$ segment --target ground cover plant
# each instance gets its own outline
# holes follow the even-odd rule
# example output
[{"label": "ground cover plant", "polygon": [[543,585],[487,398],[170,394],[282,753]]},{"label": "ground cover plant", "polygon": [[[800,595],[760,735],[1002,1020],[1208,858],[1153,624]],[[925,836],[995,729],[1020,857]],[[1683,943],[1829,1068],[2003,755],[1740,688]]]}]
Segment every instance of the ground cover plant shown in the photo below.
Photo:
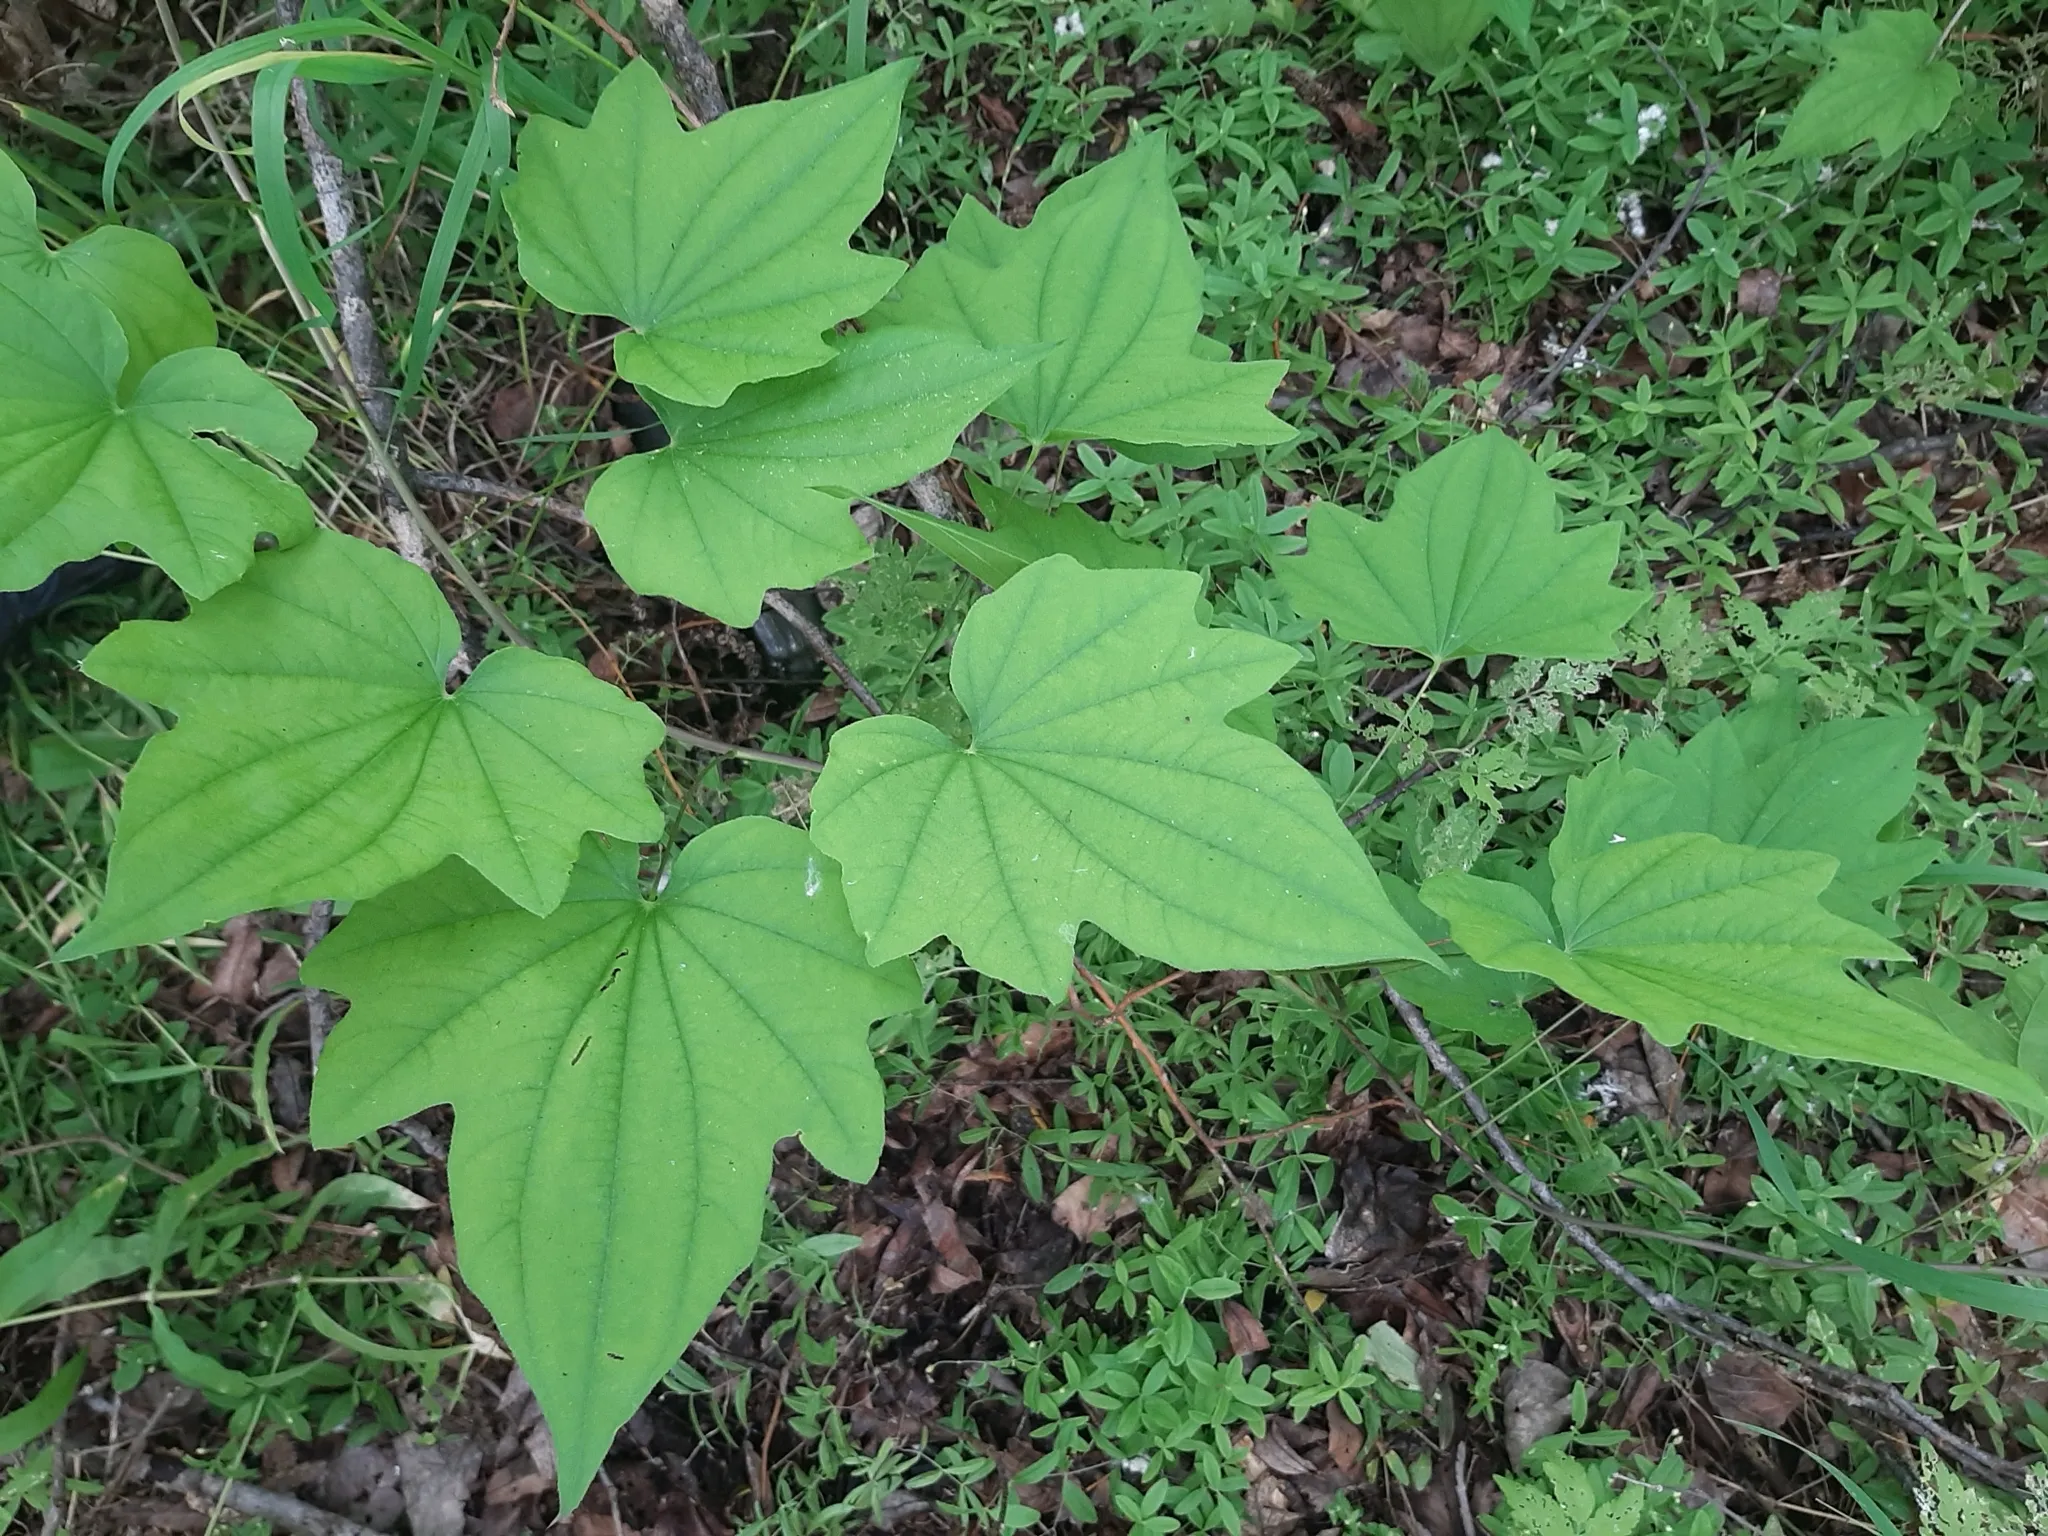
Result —
[{"label": "ground cover plant", "polygon": [[2041,1444],[2036,1133],[2048,1124],[2041,790],[2040,38],[2023,7],[1121,6],[1099,7],[341,7],[38,20],[0,189],[0,564],[24,588],[112,545],[143,583],[65,614],[17,667],[8,788],[16,989],[8,995],[7,1511],[54,1529],[176,1524],[168,1489],[224,1522],[535,1529],[558,1509],[586,1528],[1475,1530],[1838,1529],[2003,1520]]}]

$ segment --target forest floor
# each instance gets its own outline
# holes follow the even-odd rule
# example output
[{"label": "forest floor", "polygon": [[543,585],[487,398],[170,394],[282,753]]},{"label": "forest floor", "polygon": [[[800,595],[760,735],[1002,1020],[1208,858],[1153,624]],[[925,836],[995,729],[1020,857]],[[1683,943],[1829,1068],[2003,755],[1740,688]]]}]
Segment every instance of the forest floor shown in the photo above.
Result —
[{"label": "forest floor", "polygon": [[[1146,128],[1168,134],[1216,338],[1290,366],[1282,407],[1306,436],[1275,454],[1177,473],[1085,447],[1039,466],[1065,501],[1163,544],[1207,578],[1219,619],[1295,642],[1303,659],[1275,697],[1278,734],[1348,812],[1375,806],[1374,855],[1410,880],[1550,813],[1563,778],[1608,754],[1632,710],[1685,720],[1785,685],[1828,714],[1914,699],[1935,721],[1912,820],[1958,864],[2040,869],[2048,832],[2048,508],[2042,342],[2048,326],[2048,37],[2028,0],[1981,0],[1969,18],[1967,97],[1933,140],[1811,172],[1767,153],[1824,50],[1805,0],[1538,5],[1534,45],[1494,27],[1475,61],[1438,81],[1400,64],[1339,0],[902,0],[856,8],[703,0],[691,12],[739,104],[841,79],[848,12],[868,18],[870,52],[918,60],[901,150],[865,240],[909,255],[972,196],[1021,223],[1049,189]],[[618,1443],[570,1528],[578,1536],[1026,1530],[1506,1533],[1912,1528],[1919,1445],[1902,1422],[1761,1351],[1702,1347],[1567,1239],[1377,998],[1264,973],[1173,974],[1103,946],[1103,992],[1048,1008],[927,954],[930,1002],[874,1032],[891,1104],[881,1173],[864,1187],[831,1180],[792,1142],[778,1158],[759,1257]],[[0,1460],[20,1529],[93,1533],[311,1530],[505,1536],[554,1522],[553,1457],[536,1405],[462,1281],[447,1206],[445,1109],[342,1152],[309,1148],[301,914],[256,914],[205,938],[70,966],[52,960],[101,888],[119,778],[163,718],[83,678],[78,659],[121,619],[177,613],[176,590],[144,570],[7,640],[0,883],[13,923],[0,945],[0,1247],[127,1170],[110,1243],[170,1225],[178,1258],[155,1296],[129,1271],[0,1328],[0,1414],[82,1351],[83,1387],[52,1438]],[[2048,1331],[1889,1287],[1836,1256],[1761,1177],[1747,1102],[1790,1150],[1805,1206],[1929,1261],[2048,1270],[2048,1181],[2028,1133],[1990,1101],[1933,1083],[1702,1037],[1682,1052],[1554,993],[1453,1045],[1500,1130],[1638,1277],[1904,1394],[1994,1457],[2048,1452]],[[565,327],[517,278],[509,229],[490,188],[458,213],[445,331],[414,321],[421,276],[479,105],[412,83],[329,88],[347,157],[378,189],[364,238],[387,342],[434,349],[404,416],[412,463],[517,492],[433,498],[446,539],[523,629],[693,729],[814,757],[842,696],[805,650],[627,590],[575,512],[590,473],[637,446],[600,334]],[[1426,680],[1368,667],[1292,616],[1268,570],[1314,496],[1377,508],[1393,474],[1469,424],[1511,414],[1565,494],[1571,521],[1621,521],[1624,572],[1661,593],[1621,667]],[[0,139],[36,184],[53,235],[91,225],[108,141],[173,58],[264,28],[267,6],[18,0],[0,11]],[[381,527],[373,474],[196,119],[163,110],[127,158],[118,213],[183,249],[222,311],[226,342],[289,387],[323,432],[304,481],[326,520],[359,532]],[[892,705],[929,706],[974,583],[907,535],[835,585],[827,621],[849,665]],[[523,71],[533,90],[586,106],[645,29],[633,0],[391,0],[395,16]],[[1898,907],[1902,939],[1952,992],[2043,951],[2041,888],[1915,887]],[[807,810],[800,776],[672,751],[683,824]],[[1487,816],[1432,786],[1431,766],[1477,751],[1511,707],[1518,725]],[[254,1392],[206,1391],[166,1363],[193,1350],[262,1378]],[[1520,1478],[1579,1524],[1514,1524],[1496,1480]],[[251,143],[248,79],[206,93],[231,148]],[[280,1496],[269,1517],[221,1493],[223,1476]],[[969,447],[946,475],[1003,473]]]}]

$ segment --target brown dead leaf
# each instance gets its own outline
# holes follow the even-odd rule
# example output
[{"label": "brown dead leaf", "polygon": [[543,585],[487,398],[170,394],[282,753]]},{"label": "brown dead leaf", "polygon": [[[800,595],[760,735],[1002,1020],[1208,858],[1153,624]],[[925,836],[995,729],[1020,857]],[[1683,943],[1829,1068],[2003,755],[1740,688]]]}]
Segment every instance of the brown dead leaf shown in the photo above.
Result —
[{"label": "brown dead leaf", "polygon": [[969,1250],[960,1232],[957,1219],[952,1209],[942,1202],[928,1198],[923,1202],[922,1215],[927,1235],[954,1283],[942,1285],[935,1271],[933,1282],[935,1289],[952,1290],[982,1280],[982,1266]]},{"label": "brown dead leaf", "polygon": [[989,92],[977,93],[976,101],[983,115],[990,125],[1013,140],[1017,137],[1019,125],[1015,116],[1004,103]]},{"label": "brown dead leaf", "polygon": [[526,1498],[540,1495],[552,1486],[551,1480],[532,1468],[530,1462],[525,1463],[526,1470],[520,1471],[511,1466],[502,1467],[492,1473],[484,1489],[484,1501],[487,1506],[513,1504]]},{"label": "brown dead leaf", "polygon": [[1093,1193],[1092,1176],[1084,1175],[1067,1186],[1054,1200],[1052,1210],[1054,1219],[1076,1237],[1084,1242],[1105,1231],[1117,1220],[1137,1212],[1137,1204],[1129,1194],[1121,1194],[1096,1202]]},{"label": "brown dead leaf", "polygon": [[1570,1351],[1581,1371],[1591,1370],[1598,1362],[1594,1346],[1592,1313],[1586,1303],[1576,1297],[1560,1296],[1552,1305],[1551,1316],[1559,1337]]},{"label": "brown dead leaf", "polygon": [[1502,1379],[1504,1440],[1510,1463],[1515,1470],[1521,1469],[1524,1456],[1535,1443],[1563,1429],[1571,1420],[1572,1379],[1562,1370],[1538,1357],[1531,1357],[1509,1371]]},{"label": "brown dead leaf", "polygon": [[1713,1361],[1704,1376],[1708,1400],[1718,1415],[1731,1423],[1757,1426],[1774,1432],[1780,1430],[1804,1400],[1802,1392],[1779,1367],[1761,1356],[1740,1351],[1727,1351]]},{"label": "brown dead leaf", "polygon": [[1736,306],[1739,313],[1752,318],[1768,317],[1776,313],[1780,303],[1785,274],[1769,269],[1750,269],[1740,274],[1737,285]]},{"label": "brown dead leaf", "polygon": [[221,928],[226,944],[208,975],[208,992],[211,997],[240,1007],[247,1004],[254,998],[263,942],[257,918],[251,914],[232,918]]},{"label": "brown dead leaf", "polygon": [[1328,1449],[1333,1465],[1347,1474],[1355,1469],[1363,1448],[1363,1436],[1361,1428],[1354,1424],[1335,1402],[1331,1401],[1326,1407],[1328,1431]]},{"label": "brown dead leaf", "polygon": [[269,1160],[268,1169],[273,1187],[278,1193],[303,1195],[311,1192],[311,1183],[304,1178],[302,1172],[308,1149],[300,1144]]},{"label": "brown dead leaf", "polygon": [[1999,1201],[1998,1210],[2003,1234],[2008,1247],[2026,1268],[2048,1272],[2048,1175],[2036,1174],[2011,1188]]},{"label": "brown dead leaf", "polygon": [[493,440],[502,443],[509,442],[528,436],[537,422],[538,394],[530,382],[521,381],[501,388],[493,394],[486,413],[486,428]]},{"label": "brown dead leaf", "polygon": [[262,965],[256,981],[256,991],[259,997],[266,999],[272,998],[293,987],[297,981],[300,958],[289,946],[280,944],[274,947]]},{"label": "brown dead leaf", "polygon": [[1221,1309],[1222,1320],[1233,1358],[1245,1358],[1265,1350],[1271,1345],[1269,1338],[1258,1318],[1240,1302],[1231,1299],[1223,1301]]},{"label": "brown dead leaf", "polygon": [[1270,1473],[1288,1477],[1300,1477],[1312,1474],[1316,1468],[1276,1434],[1270,1434],[1253,1442],[1251,1453]]},{"label": "brown dead leaf", "polygon": [[592,676],[615,685],[624,685],[624,677],[616,658],[608,646],[600,644],[586,658],[586,667]]},{"label": "brown dead leaf", "polygon": [[1655,1367],[1647,1362],[1641,1362],[1629,1369],[1608,1420],[1610,1427],[1626,1431],[1634,1429],[1654,1404],[1664,1385],[1663,1379]]}]

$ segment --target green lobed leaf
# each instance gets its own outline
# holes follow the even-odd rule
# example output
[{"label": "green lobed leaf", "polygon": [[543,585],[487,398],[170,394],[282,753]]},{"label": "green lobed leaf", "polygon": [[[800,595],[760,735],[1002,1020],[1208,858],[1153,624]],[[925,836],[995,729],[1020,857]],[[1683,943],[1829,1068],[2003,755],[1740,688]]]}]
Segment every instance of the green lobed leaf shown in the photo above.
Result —
[{"label": "green lobed leaf", "polygon": [[1497,0],[1372,0],[1371,21],[1397,36],[1410,59],[1433,76],[1445,72],[1459,61],[1497,13]]},{"label": "green lobed leaf", "polygon": [[803,372],[832,360],[824,332],[869,308],[891,288],[904,269],[898,261],[851,251],[847,242],[882,195],[884,172],[896,142],[900,99],[912,67],[904,62],[814,95],[741,107],[692,132],[682,131],[658,74],[636,59],[607,86],[586,129],[537,116],[518,136],[518,176],[505,195],[518,238],[520,274],[543,296],[571,313],[613,315],[632,329],[613,345],[619,373],[648,391],[691,404],[719,405],[744,383]]},{"label": "green lobed leaf", "polygon": [[119,389],[128,346],[112,312],[96,298],[53,279],[18,273],[0,284],[0,590],[31,588],[59,564],[91,556],[114,542],[130,543],[149,555],[190,596],[203,599],[238,579],[250,564],[255,536],[265,531],[288,543],[304,537],[314,522],[302,491],[220,445],[193,437],[201,432],[230,436],[286,462],[297,463],[312,445],[315,429],[280,390],[229,351],[208,347],[179,351],[156,362],[125,401]]},{"label": "green lobed leaf", "polygon": [[36,201],[31,187],[14,161],[0,149],[0,284],[19,274],[61,280],[108,305],[128,341],[128,354],[116,391],[127,398],[158,360],[180,350],[215,346],[218,337],[211,304],[192,279],[176,249],[155,235],[115,225],[101,225],[55,252],[47,250],[36,222]]},{"label": "green lobed leaf", "polygon": [[1210,447],[1285,443],[1296,433],[1266,408],[1286,369],[1281,362],[1241,363],[1214,360],[1215,344],[1200,336],[1202,280],[1167,173],[1165,139],[1146,134],[1116,156],[1060,186],[1039,205],[1028,229],[1010,229],[979,203],[962,204],[942,244],[925,253],[892,300],[869,317],[869,324],[966,333],[991,346],[1050,344],[1055,347],[989,409],[1040,443],[1083,438]]},{"label": "green lobed leaf", "polygon": [[455,620],[431,578],[394,554],[324,530],[294,549],[260,556],[248,577],[175,623],[129,622],[95,648],[83,664],[92,678],[180,713],[177,728],[152,740],[127,778],[105,899],[95,919],[63,950],[67,958],[163,938],[236,913],[317,899],[358,900],[459,855],[522,906],[544,913],[559,900],[586,829],[647,840],[659,836],[663,821],[643,782],[642,761],[663,737],[659,719],[571,661],[515,649],[491,653],[452,694],[442,684],[461,642]]},{"label": "green lobed leaf", "polygon": [[1130,948],[1184,969],[1279,969],[1428,954],[1389,903],[1371,867],[1314,779],[1274,745],[1224,723],[1227,711],[1266,692],[1293,664],[1290,647],[1239,631],[1203,628],[1194,617],[1200,578],[1182,571],[1087,571],[1066,555],[1041,560],[973,607],[956,640],[950,678],[975,735],[964,749],[925,722],[888,715],[839,730],[812,796],[813,838],[844,867],[848,906],[876,961],[910,953],[944,932],[972,966],[1023,990],[1056,997],[1068,987],[1078,923],[1090,920]]},{"label": "green lobed leaf", "polygon": [[907,963],[870,970],[840,895],[838,874],[797,829],[750,817],[716,826],[684,847],[654,898],[641,896],[633,850],[589,840],[563,903],[544,919],[522,910],[455,862],[360,906],[307,960],[306,980],[350,998],[353,1006],[324,1051],[314,1085],[312,1139],[336,1146],[434,1103],[451,1102],[457,1115],[448,1173],[464,1277],[488,1306],[547,1414],[558,1458],[563,1508],[574,1508],[620,1426],[673,1363],[756,1247],[774,1143],[795,1133],[827,1168],[850,1180],[870,1177],[881,1146],[883,1103],[865,1026],[917,1004],[921,988]]},{"label": "green lobed leaf", "polygon": [[959,432],[1027,363],[960,338],[896,330],[851,338],[830,353],[826,366],[798,376],[745,386],[724,407],[693,407],[650,396],[671,436],[670,447],[618,461],[596,479],[585,509],[621,576],[638,591],[669,596],[738,627],[754,622],[766,588],[805,586],[861,560],[869,548],[849,516],[849,495],[872,494],[946,459]]},{"label": "green lobed leaf", "polygon": [[1743,707],[1712,722],[1679,749],[1656,737],[1633,744],[1625,758],[1630,768],[1654,773],[1671,787],[1662,804],[1646,803],[1612,829],[1634,840],[1679,831],[1705,832],[1727,843],[1824,853],[1837,860],[1837,874],[1821,898],[1830,911],[1869,925],[1882,921],[1872,910],[1926,868],[1942,848],[1935,840],[1883,841],[1877,834],[1905,808],[1913,791],[1930,721],[1922,715],[1881,716],[1802,725],[1793,688],[1763,688]]},{"label": "green lobed leaf", "polygon": [[989,527],[983,529],[905,509],[885,508],[891,517],[930,542],[989,587],[998,587],[1038,559],[1064,553],[1088,569],[1137,569],[1170,567],[1174,561],[1158,546],[1125,538],[1071,503],[1048,511],[970,475],[967,479],[974,502]]},{"label": "green lobed leaf", "polygon": [[1422,901],[1450,921],[1452,939],[1482,964],[1499,970],[1535,972],[1597,1008],[1640,1023],[1668,1045],[1703,1023],[1790,1053],[1921,1073],[2031,1107],[2048,1107],[2048,1096],[2015,1068],[1972,1052],[1938,1022],[1854,982],[1842,970],[1847,959],[1906,959],[1867,927],[1832,914],[1818,900],[1835,876],[1835,860],[1818,853],[1736,846],[1701,833],[1675,833],[1637,842],[1614,830],[1635,802],[1665,793],[1662,781],[1609,762],[1568,787],[1566,819],[1547,853],[1553,882],[1550,909],[1523,887],[1455,872],[1434,876],[1421,887]]},{"label": "green lobed leaf", "polygon": [[1641,595],[1611,586],[1622,530],[1614,522],[1563,533],[1553,485],[1522,447],[1495,428],[1449,446],[1400,479],[1387,517],[1375,523],[1326,503],[1311,510],[1306,554],[1275,562],[1275,570],[1299,613],[1328,621],[1337,635],[1359,643],[1418,651],[1438,662],[1495,655],[1590,660],[1617,655],[1615,633],[1641,603]]},{"label": "green lobed leaf", "polygon": [[1463,1030],[1492,1045],[1513,1046],[1533,1038],[1538,1028],[1523,1004],[1551,989],[1543,977],[1491,970],[1449,944],[1450,929],[1442,917],[1422,904],[1415,887],[1397,876],[1382,876],[1382,884],[1401,917],[1430,945],[1439,965],[1397,962],[1380,967],[1385,979],[1424,1012],[1438,1030]]},{"label": "green lobed leaf", "polygon": [[1780,143],[1785,155],[1819,157],[1844,153],[1874,139],[1880,154],[1891,155],[1916,136],[1940,128],[1961,89],[1962,76],[1955,66],[1938,57],[1942,28],[1925,10],[1867,10],[1856,27],[1832,39],[1828,69],[1803,93]]}]

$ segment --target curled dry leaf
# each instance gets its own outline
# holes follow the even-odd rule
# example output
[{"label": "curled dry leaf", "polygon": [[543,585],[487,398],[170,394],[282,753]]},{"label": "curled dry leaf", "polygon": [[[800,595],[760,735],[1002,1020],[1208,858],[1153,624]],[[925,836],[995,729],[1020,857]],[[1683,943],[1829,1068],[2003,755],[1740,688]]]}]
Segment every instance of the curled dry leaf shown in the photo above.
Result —
[{"label": "curled dry leaf", "polygon": [[1744,271],[1738,279],[1736,294],[1736,306],[1739,313],[1747,317],[1760,318],[1774,315],[1779,307],[1785,275],[1772,269],[1761,268]]},{"label": "curled dry leaf", "polygon": [[231,918],[222,928],[225,945],[208,975],[208,996],[236,1006],[247,1005],[254,998],[262,949],[261,925],[253,914]]},{"label": "curled dry leaf", "polygon": [[979,1282],[983,1276],[981,1265],[968,1248],[960,1232],[957,1218],[950,1207],[937,1200],[925,1199],[922,1212],[926,1232],[942,1262],[931,1271],[930,1284],[934,1291],[948,1293]]},{"label": "curled dry leaf", "polygon": [[1245,1358],[1269,1348],[1270,1340],[1257,1317],[1239,1301],[1233,1299],[1222,1302],[1221,1317],[1233,1358]]},{"label": "curled dry leaf", "polygon": [[1084,1242],[1105,1231],[1119,1218],[1136,1213],[1138,1206],[1129,1194],[1120,1194],[1097,1201],[1093,1191],[1092,1177],[1084,1175],[1069,1185],[1055,1198],[1052,1207],[1054,1219],[1076,1237]]},{"label": "curled dry leaf", "polygon": [[1572,1380],[1563,1370],[1537,1357],[1526,1360],[1505,1375],[1503,1395],[1504,1440],[1511,1466],[1519,1471],[1529,1449],[1539,1441],[1561,1430],[1570,1422]]},{"label": "curled dry leaf", "polygon": [[1999,1200],[1998,1211],[2006,1244],[2023,1265],[2030,1269],[2048,1272],[2048,1176],[2036,1174],[2016,1185]]},{"label": "curled dry leaf", "polygon": [[1782,1370],[1763,1357],[1740,1351],[1727,1351],[1711,1363],[1704,1377],[1708,1399],[1718,1416],[1732,1423],[1779,1431],[1804,1400],[1801,1391]]},{"label": "curled dry leaf", "polygon": [[1362,1430],[1332,1401],[1326,1407],[1328,1431],[1328,1449],[1333,1465],[1340,1471],[1348,1473],[1356,1469],[1364,1445]]}]

